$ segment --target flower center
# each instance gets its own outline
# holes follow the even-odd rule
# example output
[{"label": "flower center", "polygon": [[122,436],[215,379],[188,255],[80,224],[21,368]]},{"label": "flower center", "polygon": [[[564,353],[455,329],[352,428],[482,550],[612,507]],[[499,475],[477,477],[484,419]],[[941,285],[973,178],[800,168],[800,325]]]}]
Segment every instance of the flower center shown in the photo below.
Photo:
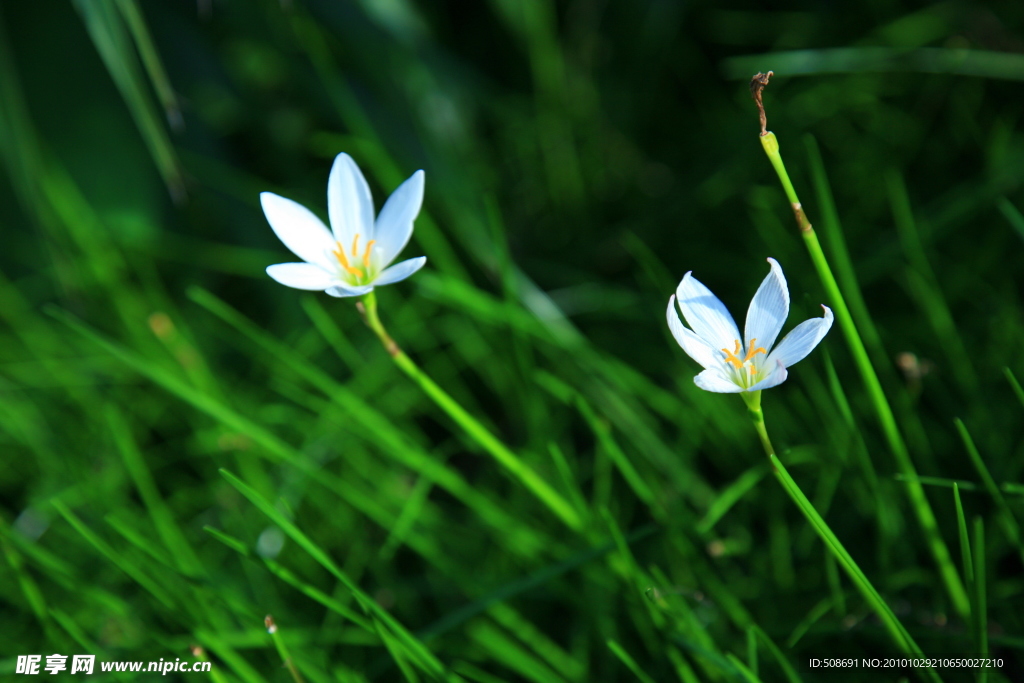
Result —
[{"label": "flower center", "polygon": [[[340,242],[336,242],[336,248],[332,253],[337,259],[343,270],[354,277],[354,282],[358,284],[368,279],[371,263],[370,264],[372,250],[377,240],[369,240],[360,259],[358,247],[360,235],[356,233],[351,248],[351,262]],[[352,264],[361,263],[362,267]]]},{"label": "flower center", "polygon": [[746,386],[747,376],[742,372],[744,368],[748,369],[750,378],[756,375],[758,371],[754,359],[757,353],[766,354],[766,350],[762,347],[755,347],[756,338],[751,338],[748,345],[748,350],[742,359],[738,356],[742,351],[742,345],[740,340],[735,340],[735,348],[733,352],[725,348],[721,349],[726,355],[724,362],[731,365],[735,370],[739,371],[739,377],[741,385]]}]

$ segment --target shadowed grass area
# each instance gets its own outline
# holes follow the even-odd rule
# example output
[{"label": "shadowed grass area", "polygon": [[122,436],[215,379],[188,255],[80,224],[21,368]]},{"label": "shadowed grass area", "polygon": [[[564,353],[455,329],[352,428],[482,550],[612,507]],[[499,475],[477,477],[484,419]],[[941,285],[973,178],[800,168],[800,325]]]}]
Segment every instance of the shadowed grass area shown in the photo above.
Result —
[{"label": "shadowed grass area", "polygon": [[[1024,394],[1019,383],[1024,332],[1024,135],[1020,133],[1024,6],[950,2],[923,8],[888,0],[857,7],[799,5],[770,11],[672,2],[329,0],[175,3],[117,1],[0,4],[0,536],[0,597],[8,608],[0,671],[15,672],[19,655],[96,655],[96,680],[150,680],[154,674],[100,671],[101,661],[205,661],[214,682],[526,681],[860,681],[864,678],[1012,682],[1024,678],[1024,540]],[[367,323],[351,300],[281,287],[264,268],[291,258],[260,211],[259,192],[275,191],[326,217],[324,190],[333,158],[347,151],[365,172],[378,205],[417,168],[426,171],[426,199],[404,258],[426,254],[428,265],[410,279],[378,290]],[[664,308],[680,277],[692,270],[740,319],[772,256],[784,266],[794,309],[784,332],[842,297],[849,311],[818,349],[761,399],[781,469],[767,461],[741,400],[695,387],[698,366],[672,340]],[[821,244],[810,256],[758,138],[758,116],[745,81],[770,68],[776,73],[763,98],[793,186]],[[1000,667],[879,670],[810,667],[812,658],[887,658],[918,651],[926,657],[993,656]],[[389,335],[405,355],[393,359],[381,342]]]}]

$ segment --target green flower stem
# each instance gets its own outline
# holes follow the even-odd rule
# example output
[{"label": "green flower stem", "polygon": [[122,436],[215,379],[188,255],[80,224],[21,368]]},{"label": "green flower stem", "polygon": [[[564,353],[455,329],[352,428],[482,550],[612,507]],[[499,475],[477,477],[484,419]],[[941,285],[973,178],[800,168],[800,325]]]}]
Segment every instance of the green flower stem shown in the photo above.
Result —
[{"label": "green flower stem", "polygon": [[955,610],[963,618],[968,618],[970,613],[969,598],[947,547],[939,532],[938,524],[910,456],[909,451],[897,425],[893,412],[869,357],[866,349],[813,228],[806,216],[781,158],[778,142],[773,132],[760,137],[763,148],[777,173],[795,216],[800,231],[850,349],[877,415],[887,442],[901,472],[907,480],[907,489],[914,510],[932,555],[937,565]]},{"label": "green flower stem", "polygon": [[568,526],[577,532],[583,528],[583,520],[575,508],[543,479],[471,415],[454,399],[421,370],[415,362],[400,349],[383,326],[378,315],[375,294],[372,290],[357,304],[366,324],[377,335],[385,349],[399,368],[410,378],[475,441],[489,453]]},{"label": "green flower stem", "polygon": [[[766,429],[763,413],[760,405],[761,391],[741,393],[756,431],[772,466],[774,474],[789,496],[797,506],[881,620],[886,629],[897,644],[906,654],[916,657],[923,657],[922,651],[854,560],[790,475],[776,455]],[[928,668],[925,673],[930,681],[941,681],[934,669]]]}]

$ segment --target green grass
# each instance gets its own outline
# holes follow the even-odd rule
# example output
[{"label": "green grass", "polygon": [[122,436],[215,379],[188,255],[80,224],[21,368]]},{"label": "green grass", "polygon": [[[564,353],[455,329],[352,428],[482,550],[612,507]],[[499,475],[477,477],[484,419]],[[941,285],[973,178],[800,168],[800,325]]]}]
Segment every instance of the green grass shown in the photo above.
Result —
[{"label": "green grass", "polygon": [[[271,0],[187,3],[5,3],[0,10],[0,504],[0,599],[5,605],[0,672],[13,672],[19,654],[95,654],[98,661],[210,660],[216,683],[423,681],[511,682],[702,681],[1020,680],[1024,673],[1022,516],[1024,484],[1024,315],[1024,137],[1019,131],[1021,7],[874,2],[869,9],[721,10],[709,4]],[[369,328],[351,301],[280,287],[262,269],[290,258],[261,215],[257,193],[270,189],[326,215],[324,189],[333,156],[348,151],[367,174],[377,205],[416,168],[426,170],[426,200],[405,256],[427,255],[427,267],[407,281],[378,290]],[[771,255],[785,268],[796,323],[831,305],[839,320],[822,345],[761,399],[781,468],[768,463],[741,400],[696,389],[697,367],[670,338],[663,312],[676,283],[690,269],[741,318]],[[761,145],[746,79],[769,68],[776,72],[763,98],[794,189],[816,231],[806,246]],[[889,658],[918,651],[928,657],[989,653],[1002,669],[868,672],[809,668],[811,657]],[[152,680],[152,675],[96,672],[96,680]],[[377,339],[384,329],[405,354],[394,360]]]}]

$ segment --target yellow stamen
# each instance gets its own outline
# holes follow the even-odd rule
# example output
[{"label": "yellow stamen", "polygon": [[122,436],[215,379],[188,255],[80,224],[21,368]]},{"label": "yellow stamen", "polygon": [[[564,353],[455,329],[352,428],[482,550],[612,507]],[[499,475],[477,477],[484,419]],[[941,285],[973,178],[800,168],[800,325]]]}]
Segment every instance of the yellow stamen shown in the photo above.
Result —
[{"label": "yellow stamen", "polygon": [[726,348],[721,349],[726,355],[725,362],[733,364],[735,368],[740,369],[742,368],[744,361],[739,360],[738,355],[741,350],[741,344],[739,340],[735,340],[735,351],[731,352]]},{"label": "yellow stamen", "polygon": [[332,252],[335,256],[344,269],[349,270],[350,266],[343,248],[340,243],[341,242],[336,242],[337,248]]},{"label": "yellow stamen", "polygon": [[[735,350],[730,352],[727,348],[720,349],[726,354],[725,362],[732,364],[737,369],[742,369],[745,364],[753,359],[757,353],[767,354],[765,349],[761,347],[755,347],[756,338],[751,338],[749,345],[749,349],[742,361],[738,355],[741,351],[741,342],[735,339]],[[750,365],[750,370],[751,374],[755,374],[755,368]]]},{"label": "yellow stamen", "polygon": [[340,242],[336,242],[337,248],[332,252],[346,272],[353,274],[360,278],[364,277],[364,271],[360,268],[351,266],[351,265]]},{"label": "yellow stamen", "polygon": [[364,255],[362,259],[363,266],[369,269],[370,265],[370,261],[371,251],[377,240],[370,240],[367,244]]},{"label": "yellow stamen", "polygon": [[752,338],[749,343],[749,349],[744,360],[744,361],[748,361],[752,359],[755,354],[759,353],[765,354],[767,353],[765,349],[761,347],[755,347],[754,344],[756,342],[756,338]]},{"label": "yellow stamen", "polygon": [[358,253],[357,248],[360,235],[356,234],[353,241],[352,248],[352,257],[358,257]]}]

